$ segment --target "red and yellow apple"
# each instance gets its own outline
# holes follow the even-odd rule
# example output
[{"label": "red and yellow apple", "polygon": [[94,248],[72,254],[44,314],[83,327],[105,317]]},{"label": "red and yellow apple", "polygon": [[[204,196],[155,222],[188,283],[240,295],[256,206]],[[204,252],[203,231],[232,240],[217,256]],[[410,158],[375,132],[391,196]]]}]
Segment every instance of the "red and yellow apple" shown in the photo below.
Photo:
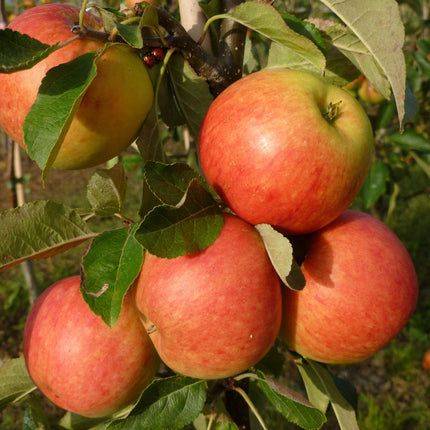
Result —
[{"label": "red and yellow apple", "polygon": [[159,359],[153,346],[140,321],[138,312],[130,296],[126,295],[118,322],[111,328],[105,324],[101,318],[93,313],[83,299],[80,290],[80,277],[74,276],[56,282],[41,294],[30,311],[24,330],[24,356],[29,374],[36,386],[54,403],[60,407],[87,417],[97,417],[106,416],[118,411],[135,401],[143,390],[152,380],[159,366]]},{"label": "red and yellow apple", "polygon": [[282,69],[260,71],[247,76],[232,84],[217,97],[209,108],[202,123],[199,140],[199,151],[202,170],[210,184],[236,214],[251,224],[268,223],[287,234],[303,234],[317,230],[332,221],[346,209],[360,190],[369,169],[373,150],[373,136],[371,124],[365,112],[356,99],[346,91],[305,72]]},{"label": "red and yellow apple", "polygon": [[269,350],[277,338],[282,314],[281,303],[281,291],[278,277],[267,255],[263,241],[256,230],[252,226],[235,216],[226,214],[225,223],[219,236],[211,246],[200,252],[171,259],[161,258],[147,253],[133,292],[135,302],[142,315],[142,322],[147,329],[158,353],[165,364],[176,372],[192,377],[206,379],[224,378],[238,374],[257,363]]},{"label": "red and yellow apple", "polygon": [[289,347],[307,358],[326,363],[350,363],[363,360],[373,355],[399,333],[411,316],[416,306],[418,291],[417,279],[413,264],[409,255],[403,244],[389,227],[374,217],[358,211],[347,210],[333,222],[319,231],[309,235],[307,252],[302,265],[302,270],[306,280],[306,287],[301,291],[294,291],[287,288],[283,289],[283,318],[280,335]]},{"label": "red and yellow apple", "polygon": [[[145,65],[132,49],[124,44],[117,44],[108,48],[99,61],[97,67],[97,75],[87,90],[75,115],[53,166],[64,169],[75,169],[91,167],[104,162],[117,155],[134,141],[153,102],[153,88]],[[41,81],[49,69],[60,64],[65,63],[85,53],[102,49],[104,42],[81,38],[56,51],[30,69],[8,74],[0,74],[0,97],[2,104],[0,111],[0,125],[10,137],[25,147],[22,127],[25,119],[36,98]],[[78,24],[80,8],[65,4],[46,4],[32,8],[20,15],[11,22],[8,28],[26,34],[48,44],[63,43],[73,38],[72,28]],[[97,30],[102,30],[102,21],[89,13],[85,13],[85,25]]]},{"label": "red and yellow apple", "polygon": [[367,103],[373,104],[377,104],[382,103],[385,99],[374,87],[371,83],[367,78],[365,78],[358,89],[357,93],[361,100],[362,100]]}]

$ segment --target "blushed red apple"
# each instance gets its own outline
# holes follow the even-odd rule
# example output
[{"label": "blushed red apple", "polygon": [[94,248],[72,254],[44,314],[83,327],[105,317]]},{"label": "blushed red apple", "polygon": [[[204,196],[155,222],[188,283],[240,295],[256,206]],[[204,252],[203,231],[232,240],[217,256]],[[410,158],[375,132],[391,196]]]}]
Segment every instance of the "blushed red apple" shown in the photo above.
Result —
[{"label": "blushed red apple", "polygon": [[118,411],[135,401],[142,391],[152,380],[159,366],[159,359],[153,346],[140,321],[138,312],[128,294],[125,298],[118,322],[111,328],[106,325],[101,318],[93,313],[83,299],[80,290],[80,276],[74,276],[56,282],[40,295],[31,310],[25,325],[24,336],[24,355],[28,371],[33,381],[43,394],[60,407],[87,417],[97,417],[106,416]]},{"label": "blushed red apple", "polygon": [[[88,89],[73,120],[53,166],[64,169],[75,169],[91,167],[104,162],[118,154],[133,142],[153,102],[153,89],[146,67],[134,51],[124,44],[117,44],[107,49],[99,61],[97,75]],[[104,46],[104,42],[81,38],[56,51],[30,69],[8,74],[0,74],[0,97],[2,104],[0,111],[0,125],[10,137],[24,147],[23,124],[28,112],[35,101],[40,84],[47,71],[53,67],[71,60],[85,53],[99,50]],[[27,10],[12,21],[7,28],[26,34],[48,44],[63,43],[75,36],[70,29],[79,23],[79,7],[65,4],[44,4]],[[85,23],[88,27],[98,30],[102,29],[101,20],[87,12],[85,16]]]},{"label": "blushed red apple", "polygon": [[142,315],[142,320],[163,362],[176,372],[195,378],[212,379],[229,377],[244,371],[264,357],[277,338],[281,319],[281,293],[279,279],[268,257],[261,237],[251,225],[232,215],[225,215],[225,222],[220,235],[212,245],[200,252],[171,259],[157,257],[146,253],[142,269],[133,291],[136,304]]},{"label": "blushed red apple", "polygon": [[236,214],[251,224],[268,223],[287,234],[303,234],[317,230],[332,221],[347,208],[360,190],[369,169],[373,150],[373,136],[371,124],[363,108],[347,91],[327,83],[311,74],[300,71],[282,69],[260,71],[247,76],[232,84],[217,97],[209,108],[202,123],[199,140],[199,153],[203,172],[210,184]]},{"label": "blushed red apple", "polygon": [[410,318],[416,306],[418,291],[417,279],[413,263],[405,247],[392,230],[379,220],[367,214],[357,211],[347,210],[333,222],[319,231],[310,235],[307,252],[302,265],[302,270],[306,280],[306,287],[301,291],[294,291],[287,288],[283,289],[283,318],[280,335],[289,347],[307,358],[326,363],[350,363],[360,361],[370,357],[397,335]]}]

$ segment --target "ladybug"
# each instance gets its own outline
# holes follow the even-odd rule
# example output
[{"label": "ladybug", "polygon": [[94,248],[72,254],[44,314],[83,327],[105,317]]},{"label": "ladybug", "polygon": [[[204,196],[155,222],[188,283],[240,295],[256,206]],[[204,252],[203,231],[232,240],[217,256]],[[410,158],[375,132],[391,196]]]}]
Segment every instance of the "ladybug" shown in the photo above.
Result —
[{"label": "ladybug", "polygon": [[157,62],[161,62],[163,60],[164,56],[164,52],[162,48],[158,47],[159,48],[155,48],[151,51],[151,55],[155,58]]},{"label": "ladybug", "polygon": [[147,66],[147,67],[152,68],[156,63],[157,62],[155,57],[149,53],[148,53],[143,56],[143,60]]}]

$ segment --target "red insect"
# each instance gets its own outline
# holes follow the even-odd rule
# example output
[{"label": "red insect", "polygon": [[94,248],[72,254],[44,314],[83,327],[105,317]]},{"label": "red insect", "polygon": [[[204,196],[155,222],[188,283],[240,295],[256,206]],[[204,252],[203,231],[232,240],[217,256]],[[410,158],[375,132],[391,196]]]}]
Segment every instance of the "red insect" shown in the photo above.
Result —
[{"label": "red insect", "polygon": [[165,54],[164,53],[163,49],[159,47],[160,48],[155,48],[151,51],[151,55],[159,62],[163,60]]},{"label": "red insect", "polygon": [[157,61],[156,58],[150,53],[148,53],[143,56],[143,60],[148,67],[151,68],[155,65]]}]

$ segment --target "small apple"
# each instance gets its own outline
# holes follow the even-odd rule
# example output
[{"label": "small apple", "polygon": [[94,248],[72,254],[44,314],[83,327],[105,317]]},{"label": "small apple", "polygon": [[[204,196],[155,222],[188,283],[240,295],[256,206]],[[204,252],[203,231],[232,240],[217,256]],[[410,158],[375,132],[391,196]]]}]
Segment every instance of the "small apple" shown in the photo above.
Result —
[{"label": "small apple", "polygon": [[430,370],[430,350],[428,350],[424,355],[422,361],[422,365],[424,370]]},{"label": "small apple", "polygon": [[252,224],[268,223],[285,233],[300,234],[312,232],[327,224],[343,212],[353,200],[364,182],[370,165],[373,149],[373,136],[370,122],[365,112],[356,99],[343,89],[326,83],[313,75],[300,71],[283,69],[260,71],[247,76],[232,84],[217,97],[209,108],[202,123],[199,141],[199,151],[202,169],[209,183],[239,217]]},{"label": "small apple", "polygon": [[[153,103],[153,88],[145,65],[132,49],[124,44],[117,44],[108,48],[98,63],[97,75],[89,87],[72,122],[53,166],[64,169],[75,169],[91,167],[104,162],[120,153],[135,139],[144,120]],[[10,137],[24,147],[22,126],[27,115],[36,98],[40,84],[47,71],[53,67],[71,60],[87,52],[101,50],[104,42],[81,38],[56,51],[30,69],[8,74],[0,74],[0,97],[2,104],[0,111],[0,125]],[[65,4],[44,4],[30,9],[13,20],[7,28],[27,34],[47,44],[69,41],[73,36],[72,29],[79,21],[80,8]],[[102,24],[98,18],[87,12],[85,16],[85,24],[93,29],[102,30]]]},{"label": "small apple", "polygon": [[[17,16],[16,14],[10,13],[12,14],[8,15],[7,22],[9,23],[13,21]],[[6,24],[3,28],[3,26],[0,27],[0,29],[2,29],[6,28]]]},{"label": "small apple", "polygon": [[138,312],[128,294],[125,297],[120,317],[113,328],[108,327],[99,316],[95,315],[84,301],[80,291],[80,276],[74,276],[56,282],[41,294],[32,308],[26,322],[24,333],[24,356],[29,374],[36,386],[54,403],[60,407],[87,417],[97,417],[106,416],[120,410],[135,401],[145,387],[151,382],[159,366],[159,359],[149,338],[140,321]]},{"label": "small apple", "polygon": [[385,99],[374,87],[366,77],[358,89],[358,95],[360,99],[367,103],[373,104],[377,104],[382,103]]},{"label": "small apple", "polygon": [[165,364],[178,373],[195,378],[216,379],[236,375],[257,363],[269,350],[277,338],[282,314],[281,303],[281,291],[278,277],[270,261],[261,238],[252,226],[235,216],[226,214],[225,222],[220,235],[212,245],[200,252],[171,259],[157,257],[147,253],[142,268],[133,290],[135,302],[142,315],[142,322],[147,329],[158,353]]},{"label": "small apple", "polygon": [[360,74],[357,78],[347,84],[348,85],[343,86],[343,90],[344,89],[349,92],[349,93],[355,97],[357,95],[357,91],[360,87],[365,78],[366,77],[362,74]]},{"label": "small apple", "polygon": [[308,249],[302,265],[302,270],[306,280],[306,287],[299,292],[284,288],[283,293],[283,319],[279,336],[291,348],[307,358],[326,363],[350,363],[363,360],[371,356],[385,345],[400,332],[414,311],[417,302],[418,288],[416,274],[410,256],[399,239],[384,223],[369,215],[358,211],[347,210],[333,222],[319,231],[309,235]]},{"label": "small apple", "polygon": [[32,8],[36,6],[36,5],[35,1],[31,0],[24,0],[23,2],[23,6],[25,10]]}]

